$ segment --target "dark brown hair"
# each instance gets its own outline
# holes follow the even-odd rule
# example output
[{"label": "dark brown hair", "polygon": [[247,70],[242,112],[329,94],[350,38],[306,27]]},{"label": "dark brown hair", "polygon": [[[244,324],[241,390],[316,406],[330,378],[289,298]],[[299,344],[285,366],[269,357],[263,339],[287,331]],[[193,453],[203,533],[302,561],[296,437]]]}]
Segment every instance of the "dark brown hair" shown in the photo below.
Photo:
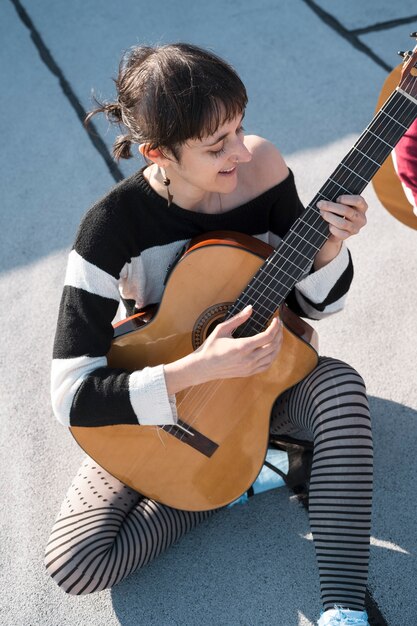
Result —
[{"label": "dark brown hair", "polygon": [[148,143],[150,148],[170,152],[179,160],[179,146],[190,139],[198,139],[213,134],[221,124],[232,119],[244,111],[247,103],[247,93],[242,81],[230,65],[214,54],[191,44],[178,43],[155,47],[141,46],[133,48],[124,55],[120,64],[118,76],[115,80],[117,92],[117,102],[104,104],[97,101],[98,107],[87,115],[85,124],[97,113],[105,113],[110,121],[124,127],[129,132],[116,138],[113,147],[113,154],[116,159],[132,157],[131,143]]}]

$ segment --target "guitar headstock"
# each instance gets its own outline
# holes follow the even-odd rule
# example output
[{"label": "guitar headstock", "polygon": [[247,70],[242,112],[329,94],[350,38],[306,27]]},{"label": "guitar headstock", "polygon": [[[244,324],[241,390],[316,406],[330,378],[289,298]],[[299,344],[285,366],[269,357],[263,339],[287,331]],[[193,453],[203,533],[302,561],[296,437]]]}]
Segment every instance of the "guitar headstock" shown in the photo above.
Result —
[{"label": "guitar headstock", "polygon": [[[414,98],[417,98],[417,44],[413,50],[398,53],[404,58],[401,74],[401,79],[399,85],[400,88]],[[417,31],[409,35],[414,38],[417,38]]]}]

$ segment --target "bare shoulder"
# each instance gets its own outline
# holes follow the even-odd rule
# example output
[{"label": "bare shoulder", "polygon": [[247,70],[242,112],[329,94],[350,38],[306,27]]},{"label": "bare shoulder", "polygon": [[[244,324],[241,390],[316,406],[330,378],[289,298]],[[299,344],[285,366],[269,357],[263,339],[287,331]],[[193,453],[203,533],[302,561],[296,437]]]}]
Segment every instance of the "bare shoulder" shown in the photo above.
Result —
[{"label": "bare shoulder", "polygon": [[261,137],[254,135],[249,135],[245,137],[245,144],[252,155],[252,160],[244,165],[245,169],[245,180],[252,188],[252,192],[257,195],[273,187],[284,180],[288,176],[289,172],[288,168],[279,150],[269,141]]}]

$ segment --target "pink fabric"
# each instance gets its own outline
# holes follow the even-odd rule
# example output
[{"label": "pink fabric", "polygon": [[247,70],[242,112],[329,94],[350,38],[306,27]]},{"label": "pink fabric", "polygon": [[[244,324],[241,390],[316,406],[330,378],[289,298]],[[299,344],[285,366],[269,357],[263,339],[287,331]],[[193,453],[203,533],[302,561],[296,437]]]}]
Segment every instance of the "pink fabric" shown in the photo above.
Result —
[{"label": "pink fabric", "polygon": [[417,215],[417,121],[416,119],[394,149],[394,164],[408,201],[412,204],[414,213]]}]

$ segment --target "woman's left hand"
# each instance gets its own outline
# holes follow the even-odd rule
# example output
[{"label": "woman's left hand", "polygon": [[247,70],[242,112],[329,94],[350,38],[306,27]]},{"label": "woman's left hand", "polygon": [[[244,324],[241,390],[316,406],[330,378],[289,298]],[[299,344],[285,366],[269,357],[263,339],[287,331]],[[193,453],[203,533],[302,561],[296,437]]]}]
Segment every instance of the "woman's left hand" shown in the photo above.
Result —
[{"label": "woman's left hand", "polygon": [[337,200],[337,202],[333,202],[322,200],[317,203],[321,215],[327,223],[328,221],[330,234],[329,241],[340,242],[357,233],[365,226],[367,221],[365,213],[366,213],[368,206],[363,197],[359,195],[342,195]]},{"label": "woman's left hand", "polygon": [[329,225],[330,234],[326,242],[318,252],[314,261],[314,269],[317,270],[326,265],[330,262],[339,254],[343,241],[352,235],[357,234],[367,222],[365,214],[368,206],[363,197],[359,195],[341,195],[335,203],[323,199],[317,203],[321,216]]}]

